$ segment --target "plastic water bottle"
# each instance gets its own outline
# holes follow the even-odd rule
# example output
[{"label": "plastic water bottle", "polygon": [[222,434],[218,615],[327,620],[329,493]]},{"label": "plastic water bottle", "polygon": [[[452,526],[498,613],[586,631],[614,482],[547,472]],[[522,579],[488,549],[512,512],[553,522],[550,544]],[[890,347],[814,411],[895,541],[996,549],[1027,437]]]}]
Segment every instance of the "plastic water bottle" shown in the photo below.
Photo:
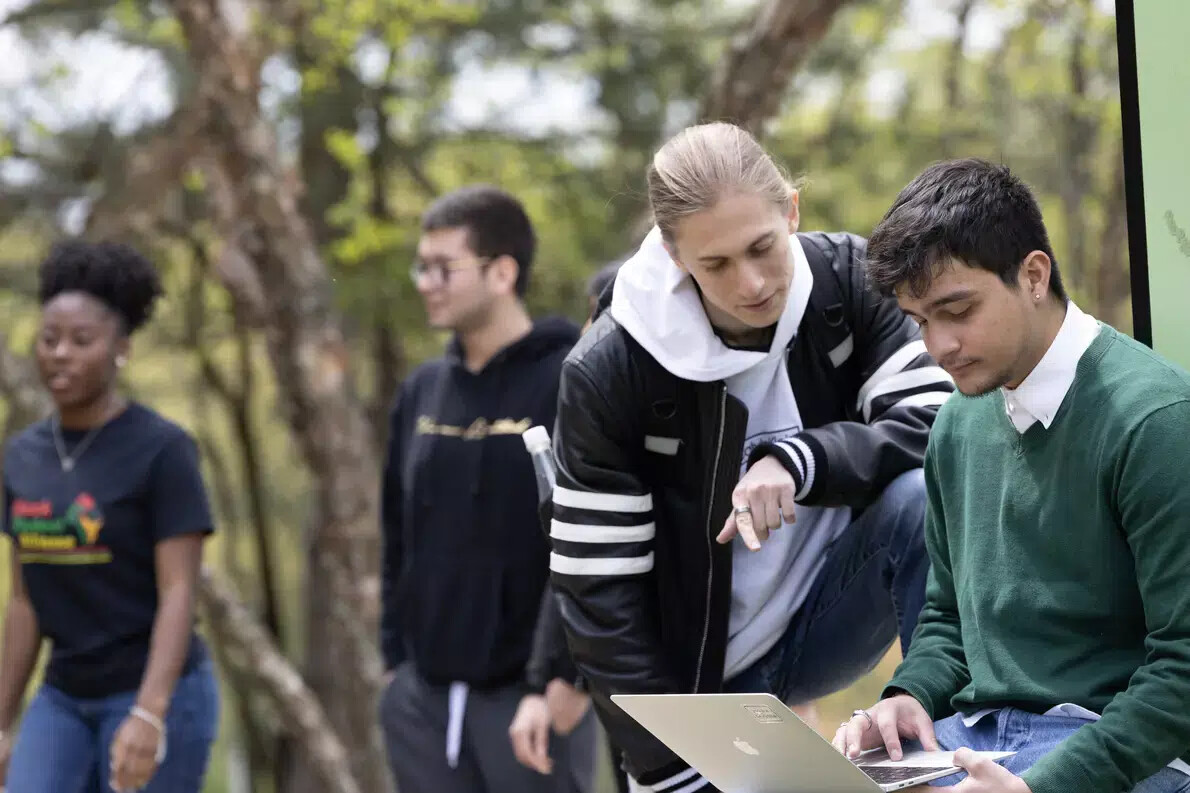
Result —
[{"label": "plastic water bottle", "polygon": [[534,465],[538,495],[538,517],[544,532],[549,535],[552,512],[552,498],[556,477],[554,461],[549,433],[544,426],[536,425],[523,432],[522,439]]},{"label": "plastic water bottle", "polygon": [[540,425],[535,425],[526,430],[521,436],[533,463],[536,476],[539,504],[551,498],[556,481],[556,475],[549,434],[545,427]]}]

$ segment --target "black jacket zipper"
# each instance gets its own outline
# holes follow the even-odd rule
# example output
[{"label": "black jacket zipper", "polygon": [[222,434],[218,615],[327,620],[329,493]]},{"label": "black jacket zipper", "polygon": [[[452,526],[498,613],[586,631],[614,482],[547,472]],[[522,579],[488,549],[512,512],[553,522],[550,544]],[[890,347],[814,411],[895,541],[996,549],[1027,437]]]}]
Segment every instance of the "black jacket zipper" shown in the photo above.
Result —
[{"label": "black jacket zipper", "polygon": [[705,536],[708,554],[708,571],[704,618],[704,628],[698,658],[693,692],[698,693],[703,669],[705,652],[709,634],[711,603],[714,574],[714,550],[711,532],[711,522],[717,490],[717,485],[726,421],[726,412],[727,386],[724,382],[720,387],[720,397],[718,407],[718,427],[711,483],[707,506]]}]

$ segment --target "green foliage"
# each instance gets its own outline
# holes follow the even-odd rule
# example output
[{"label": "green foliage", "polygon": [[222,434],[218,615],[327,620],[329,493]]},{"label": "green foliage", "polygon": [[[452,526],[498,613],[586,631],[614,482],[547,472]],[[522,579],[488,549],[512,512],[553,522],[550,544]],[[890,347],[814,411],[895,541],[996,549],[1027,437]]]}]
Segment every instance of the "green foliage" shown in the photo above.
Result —
[{"label": "green foliage", "polygon": [[441,3],[430,0],[334,0],[330,2],[302,0],[301,6],[308,23],[301,35],[306,39],[304,45],[315,55],[302,70],[303,91],[313,93],[335,89],[342,66],[356,56],[363,43],[380,43],[391,51],[399,51],[411,41],[437,29],[448,27],[464,27],[474,23],[478,15],[478,7],[466,2]]},{"label": "green foliage", "polygon": [[140,0],[116,0],[108,13],[109,25],[113,23],[128,35],[135,35],[141,44],[154,45],[164,49],[177,48],[183,45],[182,33],[176,19],[159,8]]},{"label": "green foliage", "polygon": [[[1039,195],[1058,259],[1076,300],[1126,329],[1130,318],[1118,308],[1127,302],[1127,292],[1100,295],[1097,283],[1102,270],[1124,271],[1127,259],[1097,251],[1096,244],[1122,208],[1113,180],[1120,153],[1119,104],[1112,18],[1084,9],[1043,17],[1028,13],[1008,30],[997,47],[987,52],[966,52],[957,64],[952,61],[952,41],[944,39],[898,52],[883,44],[847,64],[856,70],[839,69],[841,53],[864,51],[864,41],[890,6],[869,3],[844,10],[798,84],[803,87],[828,74],[838,86],[824,101],[788,112],[769,130],[768,146],[792,171],[809,175],[802,202],[803,228],[844,229],[865,235],[873,228],[900,189],[929,163],[944,156],[977,156],[1008,163]],[[876,71],[892,65],[900,75],[899,93],[866,102],[860,90]],[[1078,94],[1072,81],[1076,63],[1086,83]],[[958,97],[948,97],[948,78],[955,77]],[[1085,185],[1074,182],[1080,169],[1086,171]],[[1089,130],[1089,140],[1081,140],[1079,124]],[[1076,54],[1075,35],[1086,39]],[[1062,202],[1068,193],[1078,197],[1074,203]]]}]

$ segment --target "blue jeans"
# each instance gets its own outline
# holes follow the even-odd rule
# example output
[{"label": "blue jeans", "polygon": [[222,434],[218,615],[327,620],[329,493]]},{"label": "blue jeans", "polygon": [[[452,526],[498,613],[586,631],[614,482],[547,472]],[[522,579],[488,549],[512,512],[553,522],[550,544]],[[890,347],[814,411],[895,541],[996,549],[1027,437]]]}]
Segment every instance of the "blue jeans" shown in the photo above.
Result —
[{"label": "blue jeans", "polygon": [[787,703],[808,702],[844,688],[875,668],[899,635],[902,652],[907,652],[923,603],[929,561],[924,544],[925,487],[922,469],[914,469],[893,480],[875,502],[866,508],[825,551],[827,559],[802,607],[792,618],[783,636],[762,658],[724,684],[725,692],[771,692]]},{"label": "blue jeans", "polygon": [[[108,783],[110,749],[114,736],[136,699],[135,690],[98,699],[77,699],[43,683],[21,720],[7,778],[7,789],[16,793],[113,793]],[[179,679],[167,715],[167,757],[141,793],[200,793],[211,747],[217,731],[219,702],[217,684],[211,662],[207,660]]]},{"label": "blue jeans", "polygon": [[[1017,753],[999,762],[1006,768],[1019,776],[1078,729],[1089,724],[1087,720],[1057,715],[1049,716],[1036,714],[1013,708],[1007,708],[987,715],[971,727],[967,727],[958,714],[936,722],[935,730],[940,746],[949,751],[964,747],[980,751],[1012,751]],[[1187,793],[1190,789],[1190,777],[1174,769],[1166,768],[1134,787],[1132,793]],[[965,777],[966,773],[961,773],[930,782],[930,786],[947,786],[956,784]]]}]

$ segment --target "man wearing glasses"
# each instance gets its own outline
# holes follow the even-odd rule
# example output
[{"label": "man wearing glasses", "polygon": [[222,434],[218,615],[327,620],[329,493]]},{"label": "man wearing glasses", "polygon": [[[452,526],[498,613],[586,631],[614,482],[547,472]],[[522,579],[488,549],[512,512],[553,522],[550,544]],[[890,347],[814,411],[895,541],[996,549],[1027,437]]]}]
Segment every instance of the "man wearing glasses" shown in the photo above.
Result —
[{"label": "man wearing glasses", "polygon": [[382,486],[383,578],[381,642],[389,677],[379,708],[392,770],[401,793],[479,793],[498,790],[559,793],[591,790],[596,726],[587,712],[569,734],[550,736],[551,774],[542,774],[517,762],[508,736],[509,727],[523,694],[544,690],[549,681],[526,674],[537,616],[548,577],[548,544],[538,518],[535,474],[520,435],[532,425],[554,426],[560,365],[578,337],[578,327],[563,318],[531,319],[523,302],[537,241],[529,220],[517,199],[493,187],[476,184],[443,196],[425,212],[412,276],[432,328],[452,333],[445,355],[420,366],[403,382],[393,406]]}]

